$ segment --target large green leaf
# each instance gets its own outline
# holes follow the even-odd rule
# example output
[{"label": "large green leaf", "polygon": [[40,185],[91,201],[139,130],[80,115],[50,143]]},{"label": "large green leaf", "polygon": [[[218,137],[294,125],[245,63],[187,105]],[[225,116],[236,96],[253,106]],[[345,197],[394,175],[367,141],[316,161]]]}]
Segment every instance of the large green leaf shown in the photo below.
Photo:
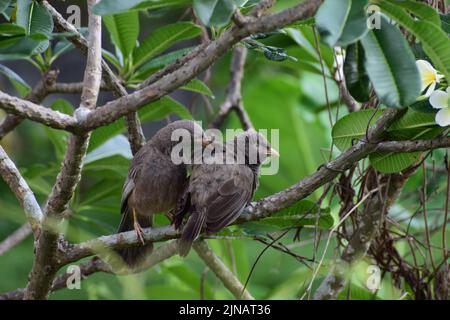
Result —
[{"label": "large green leaf", "polygon": [[167,49],[180,40],[184,40],[193,38],[197,36],[201,33],[201,28],[193,23],[187,22],[178,22],[180,23],[169,24],[155,30],[148,36],[134,52],[134,63],[136,67],[147,61],[151,58]]},{"label": "large green leaf", "polygon": [[350,147],[365,136],[367,131],[370,126],[374,124],[383,111],[381,110],[375,110],[364,110],[356,112],[351,113],[343,117],[336,122],[332,130],[332,134],[333,142],[339,150],[344,151]]},{"label": "large green leaf", "polygon": [[[184,119],[191,119],[192,117],[188,110],[182,105],[170,97],[163,97],[163,98],[155,102],[149,104],[140,109],[138,113],[142,122],[153,120],[152,121],[160,120],[173,113]],[[90,140],[89,151],[93,150],[101,145],[116,135],[125,131],[125,124],[123,119],[120,119],[115,122],[107,126],[95,130],[92,135]]]},{"label": "large green leaf", "polygon": [[381,16],[381,28],[370,30],[361,41],[365,54],[365,67],[376,93],[381,102],[387,106],[393,108],[399,108],[407,106],[415,102],[420,93],[420,76],[416,65],[414,56],[402,34],[398,28],[389,23],[385,17]]},{"label": "large green leaf", "polygon": [[408,12],[392,3],[384,0],[373,0],[376,4],[380,6],[383,11],[395,20],[410,32],[414,34],[421,43],[425,52],[430,58],[437,69],[445,75],[447,79],[450,79],[450,42],[446,33],[436,25],[430,22],[422,20],[416,20],[411,17]]},{"label": "large green leaf", "polygon": [[[30,0],[17,0],[17,7],[16,20],[17,24],[21,26],[26,30],[26,34],[30,35],[37,34],[42,34],[48,37],[50,36],[53,30],[53,20],[51,14],[47,10],[44,5],[38,3]],[[36,53],[40,53],[46,50],[49,44],[49,41],[43,41],[35,50]]]},{"label": "large green leaf", "polygon": [[365,12],[365,7],[367,4],[367,0],[342,0],[338,1],[334,0],[326,0],[319,9],[316,15],[316,24],[322,41],[330,46],[345,46],[354,42],[363,37],[367,30],[367,18]]},{"label": "large green leaf", "polygon": [[139,17],[138,12],[133,11],[104,17],[103,20],[106,26],[110,33],[112,41],[120,50],[122,54],[125,59],[129,57],[135,48],[139,33]]},{"label": "large green leaf", "polygon": [[236,6],[233,0],[195,0],[193,5],[196,16],[200,19],[203,24],[209,26],[223,26],[229,22],[233,13],[236,8]]},{"label": "large green leaf", "polygon": [[346,82],[347,88],[350,93],[357,101],[361,102],[365,102],[369,100],[369,91],[370,81],[367,73],[364,66],[365,60],[364,51],[360,42],[347,46],[346,56],[343,68]]}]

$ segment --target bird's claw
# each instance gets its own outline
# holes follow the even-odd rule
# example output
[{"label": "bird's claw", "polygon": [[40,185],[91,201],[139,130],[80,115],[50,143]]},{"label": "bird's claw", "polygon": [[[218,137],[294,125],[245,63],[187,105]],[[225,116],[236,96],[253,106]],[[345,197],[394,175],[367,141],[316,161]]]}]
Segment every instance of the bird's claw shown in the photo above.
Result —
[{"label": "bird's claw", "polygon": [[137,237],[142,244],[143,246],[145,243],[144,236],[144,232],[141,226],[137,223],[136,224],[135,222],[134,227]]}]

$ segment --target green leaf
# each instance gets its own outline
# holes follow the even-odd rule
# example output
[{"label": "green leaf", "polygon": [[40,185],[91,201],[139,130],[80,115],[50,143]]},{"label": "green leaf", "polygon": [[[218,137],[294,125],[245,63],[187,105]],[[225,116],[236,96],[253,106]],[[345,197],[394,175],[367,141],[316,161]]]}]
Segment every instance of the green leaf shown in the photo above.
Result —
[{"label": "green leaf", "polygon": [[93,11],[96,15],[110,15],[120,13],[126,11],[131,8],[145,1],[146,0],[129,0],[125,1],[121,0],[102,0],[94,6]]},{"label": "green leaf", "polygon": [[[427,139],[433,138],[442,132],[442,128],[437,127],[435,123],[434,114],[430,113],[421,113],[408,109],[407,112],[393,123],[384,135],[384,140],[404,140]],[[383,110],[363,110],[346,115],[340,119],[334,126],[332,131],[333,143],[342,151],[350,147],[352,143],[355,139],[360,139],[365,136],[369,121],[371,118],[371,125],[375,122],[381,114]],[[421,154],[421,152],[414,152],[410,153],[374,153],[369,156],[369,160],[374,167],[381,172],[386,173],[398,172],[410,166],[415,163]]]},{"label": "green leaf", "polygon": [[102,54],[103,58],[104,58],[109,62],[118,70],[122,69],[121,68],[121,65],[119,59],[112,53],[104,49],[102,49]]},{"label": "green leaf", "polygon": [[204,25],[220,27],[226,24],[230,21],[232,15],[236,9],[235,3],[231,0],[195,0],[193,5],[195,14],[201,21]]},{"label": "green leaf", "polygon": [[141,82],[147,78],[151,74],[157,70],[167,65],[191,51],[195,47],[187,47],[162,55],[151,60],[140,67],[133,76],[131,80],[133,82]]},{"label": "green leaf", "polygon": [[418,112],[427,113],[431,113],[435,114],[437,110],[432,107],[430,103],[428,98],[420,100],[419,100],[409,106],[412,109]]},{"label": "green leaf", "polygon": [[349,45],[346,50],[346,56],[343,68],[347,88],[350,93],[357,101],[362,102],[367,102],[369,99],[369,91],[370,81],[367,73],[364,67],[365,61],[364,50],[360,42]]},{"label": "green leaf", "polygon": [[[371,109],[351,113],[339,119],[333,127],[332,132],[333,143],[337,146],[339,150],[343,151],[351,147],[353,141],[364,138],[368,128],[375,123],[383,111],[379,109],[375,110]],[[423,113],[408,109],[405,113],[390,126],[383,138],[390,140],[397,140],[416,139],[421,136],[431,128],[436,128],[434,114],[430,113]]]},{"label": "green leaf", "polygon": [[391,108],[401,108],[409,105],[415,102],[420,93],[420,76],[416,65],[414,56],[408,44],[401,33],[398,28],[390,24],[387,19],[381,16],[381,29],[370,30],[361,41],[365,54],[365,67],[376,93],[382,103]]},{"label": "green leaf", "polygon": [[136,67],[147,61],[151,58],[167,49],[180,40],[184,40],[193,38],[197,36],[201,33],[201,28],[193,23],[187,22],[178,22],[180,23],[169,24],[155,30],[148,36],[134,52],[134,63]]},{"label": "green leaf", "polygon": [[130,160],[120,155],[115,155],[110,157],[101,158],[91,162],[86,162],[83,168],[84,173],[90,176],[102,177],[107,178],[111,178],[111,173],[124,178],[127,174]]},{"label": "green leaf", "polygon": [[129,11],[150,10],[188,6],[192,4],[192,0],[131,0],[126,1],[120,0],[101,0],[94,8],[94,13],[98,15],[109,15],[121,13]]},{"label": "green leaf", "polygon": [[134,11],[110,16],[103,17],[103,20],[106,26],[110,33],[112,41],[120,50],[124,58],[128,58],[131,54],[135,48],[139,33],[139,17],[138,12]]},{"label": "green leaf", "polygon": [[[44,5],[35,2],[30,0],[17,0],[17,24],[21,26],[25,29],[27,35],[40,34],[47,36],[47,38],[51,35],[54,26],[52,16],[47,10]],[[42,53],[47,49],[49,45],[49,41],[42,41],[42,43],[35,49],[35,53]]]},{"label": "green leaf", "polygon": [[357,142],[357,140],[364,137],[369,127],[374,124],[383,111],[378,109],[376,110],[364,110],[356,112],[351,113],[343,117],[336,122],[332,130],[332,134],[333,142],[339,150],[343,151],[347,149]]},{"label": "green leaf", "polygon": [[8,39],[4,40],[0,40],[0,61],[11,60],[16,60],[26,58],[36,53],[44,45],[48,42],[46,36],[41,34],[34,34],[29,36],[15,37]]},{"label": "green leaf", "polygon": [[425,21],[429,21],[429,22],[434,24],[439,27],[441,27],[441,22],[440,17],[437,10],[427,4],[409,0],[404,0],[402,1],[398,1],[394,3],[397,6],[405,8],[408,11],[413,14],[417,17]]},{"label": "green leaf", "polygon": [[450,79],[450,42],[446,33],[440,28],[431,22],[420,20],[415,20],[404,10],[385,0],[373,0],[383,11],[409,31],[414,34],[421,43],[425,52],[430,58],[437,69],[445,75],[447,79]]},{"label": "green leaf", "polygon": [[16,73],[14,71],[3,65],[0,65],[0,73],[7,77],[11,82],[22,97],[26,95],[31,89],[29,85]]},{"label": "green leaf", "polygon": [[152,1],[146,0],[148,1],[144,1],[138,5],[133,7],[132,10],[153,10],[160,9],[175,8],[180,7],[191,6],[192,4],[192,0],[155,0],[150,0]]},{"label": "green leaf", "polygon": [[319,9],[316,15],[316,24],[322,41],[332,47],[335,46],[344,46],[353,43],[363,37],[367,31],[367,18],[365,12],[365,6],[367,5],[367,1],[361,0],[343,0],[339,1],[333,0],[326,0]]},{"label": "green leaf", "polygon": [[8,23],[1,23],[0,26],[0,35],[5,36],[24,35],[26,34],[26,30],[23,27],[16,24]]},{"label": "green leaf", "polygon": [[188,83],[179,89],[195,92],[214,98],[214,94],[211,90],[205,83],[198,79],[193,79]]},{"label": "green leaf", "polygon": [[442,25],[442,29],[448,34],[450,34],[450,13],[446,13],[448,14],[440,14],[441,23]]},{"label": "green leaf", "polygon": [[[138,114],[143,123],[150,120],[154,121],[163,119],[173,113],[184,119],[192,119],[192,117],[188,110],[181,104],[171,98],[166,96],[155,102],[148,104],[139,110]],[[90,140],[89,151],[92,151],[116,135],[125,131],[125,124],[122,118],[107,126],[95,130],[92,135]]]}]

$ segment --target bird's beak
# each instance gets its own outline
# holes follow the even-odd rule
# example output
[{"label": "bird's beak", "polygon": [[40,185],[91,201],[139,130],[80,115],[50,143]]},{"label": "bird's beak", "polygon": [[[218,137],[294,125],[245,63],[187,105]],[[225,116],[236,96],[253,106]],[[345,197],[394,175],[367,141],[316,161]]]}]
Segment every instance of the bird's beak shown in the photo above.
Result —
[{"label": "bird's beak", "polygon": [[278,157],[280,156],[279,152],[273,148],[271,148],[268,153],[269,156],[273,156]]},{"label": "bird's beak", "polygon": [[204,148],[208,146],[209,145],[214,142],[214,137],[203,136],[202,141],[202,147]]}]

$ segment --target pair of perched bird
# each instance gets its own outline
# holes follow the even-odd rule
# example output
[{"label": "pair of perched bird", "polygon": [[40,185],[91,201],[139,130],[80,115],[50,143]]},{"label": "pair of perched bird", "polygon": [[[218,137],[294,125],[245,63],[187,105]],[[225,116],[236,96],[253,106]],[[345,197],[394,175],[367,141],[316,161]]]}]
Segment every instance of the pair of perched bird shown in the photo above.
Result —
[{"label": "pair of perched bird", "polygon": [[[152,214],[170,212],[172,223],[177,229],[183,229],[179,243],[179,253],[182,257],[187,255],[193,242],[203,230],[207,232],[216,232],[235,221],[243,209],[251,200],[258,185],[260,165],[267,157],[278,154],[263,137],[254,130],[250,130],[237,135],[233,141],[222,144],[205,135],[201,127],[193,121],[182,120],[171,123],[157,132],[136,154],[132,160],[124,186],[121,203],[122,218],[118,230],[120,232],[135,230],[142,243],[140,246],[116,250],[128,266],[135,267],[153,250],[153,244],[144,242],[142,228],[152,227]],[[188,164],[174,162],[172,156],[173,148],[180,142],[173,139],[174,130],[184,130],[190,134],[193,143],[199,133],[201,146],[205,148],[211,144],[215,144],[212,152],[200,164],[191,164],[191,173],[188,177]],[[235,161],[214,161],[219,155],[225,160],[234,159]],[[183,225],[183,218],[190,212],[187,222]],[[236,161],[240,152],[243,156],[243,161]],[[187,158],[192,159],[192,154]]]}]

